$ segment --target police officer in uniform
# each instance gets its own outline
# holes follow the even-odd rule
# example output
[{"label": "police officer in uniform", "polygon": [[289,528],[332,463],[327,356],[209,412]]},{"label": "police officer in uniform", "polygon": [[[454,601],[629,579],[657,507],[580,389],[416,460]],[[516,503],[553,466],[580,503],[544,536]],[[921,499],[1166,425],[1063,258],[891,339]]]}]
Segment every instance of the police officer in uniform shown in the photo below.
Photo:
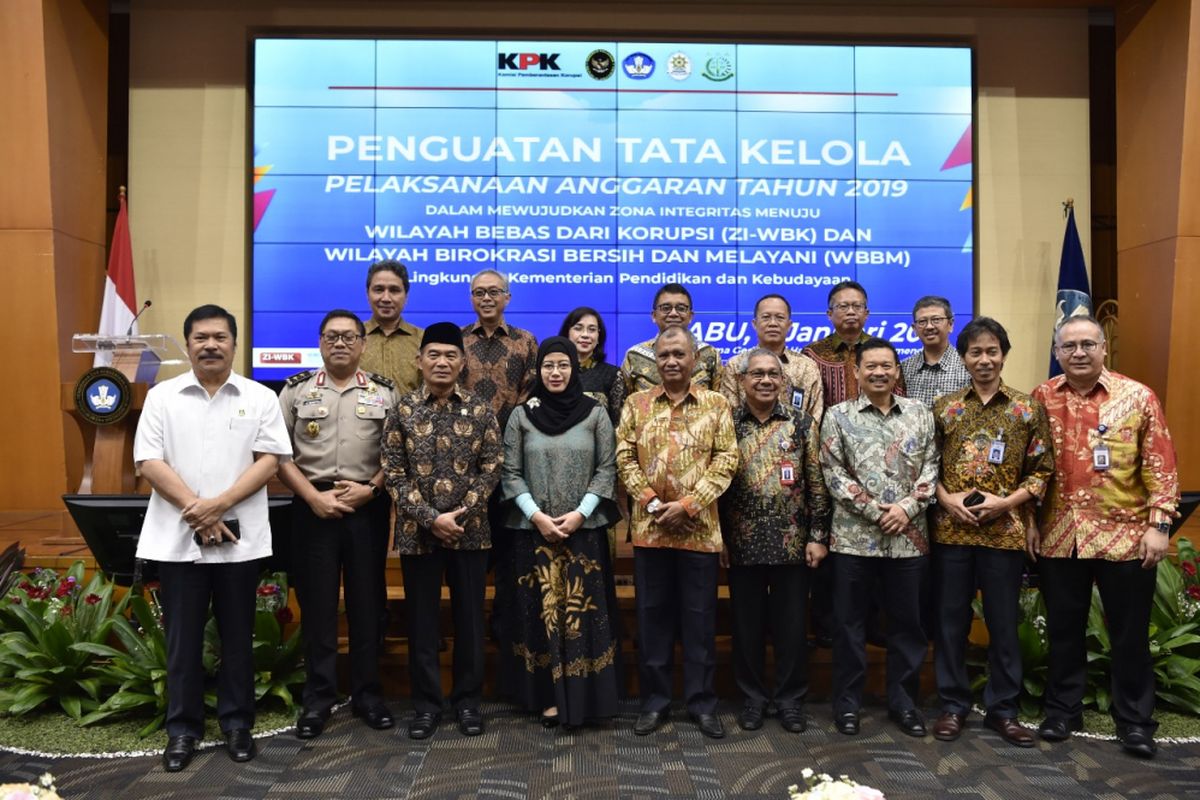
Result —
[{"label": "police officer in uniform", "polygon": [[302,711],[297,723],[297,738],[310,739],[321,734],[337,696],[337,617],[340,578],[344,577],[345,603],[348,620],[353,712],[374,729],[391,728],[394,719],[384,704],[378,666],[381,636],[377,599],[384,589],[390,502],[383,486],[380,452],[385,416],[396,401],[390,379],[358,369],[365,346],[364,324],[350,311],[340,309],[329,312],[320,325],[320,347],[324,368],[300,373],[288,380],[280,396],[283,417],[291,436],[295,457],[279,475],[294,494],[293,513],[295,568],[305,636],[307,672]]}]

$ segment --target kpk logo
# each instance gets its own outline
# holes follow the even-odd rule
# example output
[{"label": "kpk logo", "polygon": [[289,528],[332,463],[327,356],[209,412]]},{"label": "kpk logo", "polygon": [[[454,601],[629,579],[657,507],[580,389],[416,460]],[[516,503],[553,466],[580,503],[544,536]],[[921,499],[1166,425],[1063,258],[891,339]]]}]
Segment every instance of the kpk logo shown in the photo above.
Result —
[{"label": "kpk logo", "polygon": [[541,71],[560,71],[561,69],[558,64],[559,53],[548,54],[544,53],[498,53],[498,71],[527,71],[534,67]]},{"label": "kpk logo", "polygon": [[615,60],[613,54],[603,49],[593,51],[587,58],[586,65],[586,70],[590,77],[597,80],[606,80],[613,74],[615,67]]}]

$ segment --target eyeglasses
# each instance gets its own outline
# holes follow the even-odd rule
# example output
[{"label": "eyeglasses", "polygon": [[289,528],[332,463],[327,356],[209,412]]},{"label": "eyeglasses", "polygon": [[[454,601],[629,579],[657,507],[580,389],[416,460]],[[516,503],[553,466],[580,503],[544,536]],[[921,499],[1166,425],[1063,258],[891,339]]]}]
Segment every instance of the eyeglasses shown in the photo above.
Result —
[{"label": "eyeglasses", "polygon": [[508,290],[497,287],[493,287],[489,288],[480,288],[471,290],[471,295],[475,298],[480,298],[489,297],[494,299],[502,296],[508,293]]},{"label": "eyeglasses", "polygon": [[935,316],[914,320],[914,327],[920,328],[933,327],[939,327],[950,319],[946,316]]},{"label": "eyeglasses", "polygon": [[325,332],[321,338],[326,345],[335,345],[339,340],[352,347],[359,339],[364,338],[356,332]]},{"label": "eyeglasses", "polygon": [[1061,344],[1057,346],[1058,351],[1064,354],[1069,355],[1075,353],[1077,349],[1081,349],[1085,353],[1092,353],[1099,346],[1099,342],[1087,340],[1079,343],[1071,342]]},{"label": "eyeglasses", "polygon": [[656,306],[656,310],[660,313],[665,314],[671,313],[673,311],[680,314],[685,314],[691,311],[691,305],[680,303],[673,304],[667,303],[663,303]]},{"label": "eyeglasses", "polygon": [[755,381],[766,379],[777,381],[782,379],[782,373],[777,370],[750,370],[744,374]]},{"label": "eyeglasses", "polygon": [[542,363],[541,370],[547,372],[567,372],[571,370],[571,365],[569,361],[563,362],[547,362]]},{"label": "eyeglasses", "polygon": [[858,312],[860,312],[866,309],[866,304],[857,302],[845,302],[830,306],[831,310],[841,313],[844,313],[852,310]]},{"label": "eyeglasses", "polygon": [[599,326],[592,324],[586,325],[582,323],[575,323],[570,330],[574,332],[578,333],[599,334]]}]

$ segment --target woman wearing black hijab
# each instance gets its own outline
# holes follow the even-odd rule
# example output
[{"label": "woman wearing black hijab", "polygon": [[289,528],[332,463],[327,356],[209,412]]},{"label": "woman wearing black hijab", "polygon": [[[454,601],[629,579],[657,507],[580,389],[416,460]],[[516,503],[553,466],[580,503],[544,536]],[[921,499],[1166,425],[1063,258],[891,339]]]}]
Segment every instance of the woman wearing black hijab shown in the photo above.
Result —
[{"label": "woman wearing black hijab", "polygon": [[539,347],[536,380],[529,400],[515,409],[505,430],[505,457],[501,483],[504,500],[511,501],[506,524],[513,530],[517,602],[512,641],[504,643],[502,655],[507,685],[521,706],[541,714],[544,727],[581,725],[585,720],[613,717],[617,712],[621,649],[613,622],[617,612],[606,529],[619,519],[614,497],[615,472],[614,433],[606,409],[583,393],[576,347],[565,337],[550,337]]}]

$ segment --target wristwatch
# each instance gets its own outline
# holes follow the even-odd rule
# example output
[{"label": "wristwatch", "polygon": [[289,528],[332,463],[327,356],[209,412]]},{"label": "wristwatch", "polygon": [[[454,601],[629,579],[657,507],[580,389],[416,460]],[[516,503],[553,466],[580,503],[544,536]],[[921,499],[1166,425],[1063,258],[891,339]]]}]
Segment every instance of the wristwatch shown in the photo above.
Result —
[{"label": "wristwatch", "polygon": [[652,515],[655,514],[662,504],[660,499],[658,497],[654,497],[646,506],[646,512]]},{"label": "wristwatch", "polygon": [[1171,530],[1171,523],[1166,521],[1162,521],[1153,526],[1161,533],[1169,535]]}]

